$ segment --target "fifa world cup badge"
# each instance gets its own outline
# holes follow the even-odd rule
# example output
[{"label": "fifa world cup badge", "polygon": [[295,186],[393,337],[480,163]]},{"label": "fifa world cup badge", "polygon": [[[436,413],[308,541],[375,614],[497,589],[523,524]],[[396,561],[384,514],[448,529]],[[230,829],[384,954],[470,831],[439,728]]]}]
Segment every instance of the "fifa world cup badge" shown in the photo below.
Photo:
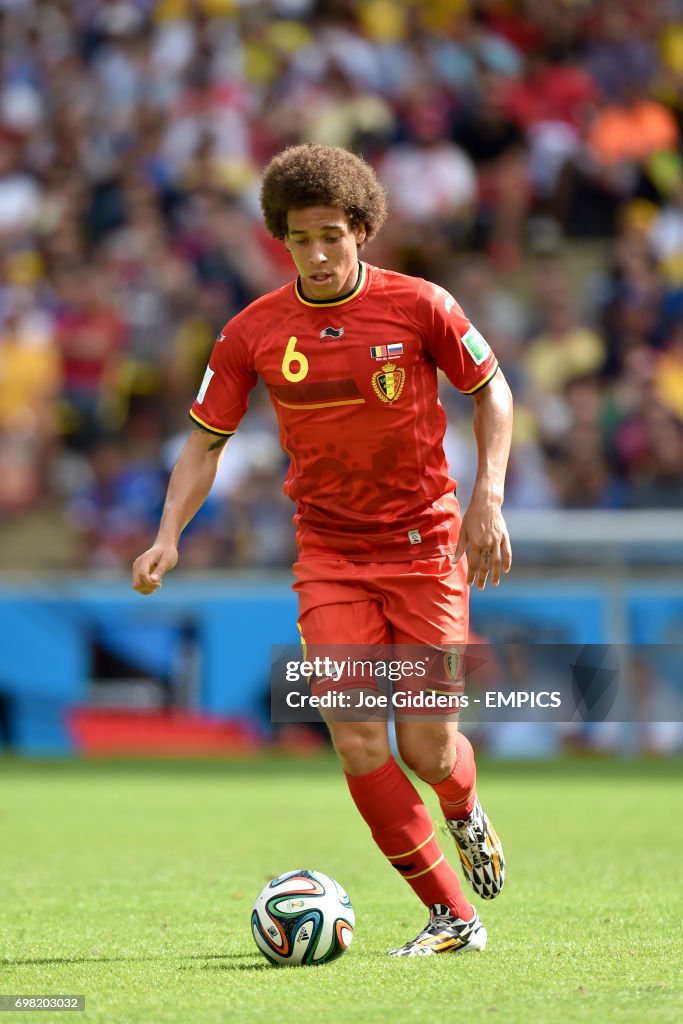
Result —
[{"label": "fifa world cup badge", "polygon": [[380,399],[385,402],[390,403],[395,401],[399,398],[404,386],[405,380],[405,370],[391,363],[386,363],[376,372],[372,376],[372,384],[373,388]]}]

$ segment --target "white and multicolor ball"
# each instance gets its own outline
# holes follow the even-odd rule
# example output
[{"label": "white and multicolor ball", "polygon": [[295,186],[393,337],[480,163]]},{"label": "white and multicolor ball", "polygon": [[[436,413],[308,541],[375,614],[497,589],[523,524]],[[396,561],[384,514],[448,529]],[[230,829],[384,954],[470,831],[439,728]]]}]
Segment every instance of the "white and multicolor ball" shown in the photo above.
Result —
[{"label": "white and multicolor ball", "polygon": [[281,874],[266,885],[256,899],[251,916],[252,934],[259,949],[271,963],[280,966],[318,965],[331,962],[341,956],[351,943],[355,924],[355,916],[348,894],[335,880],[318,871],[299,869]]}]

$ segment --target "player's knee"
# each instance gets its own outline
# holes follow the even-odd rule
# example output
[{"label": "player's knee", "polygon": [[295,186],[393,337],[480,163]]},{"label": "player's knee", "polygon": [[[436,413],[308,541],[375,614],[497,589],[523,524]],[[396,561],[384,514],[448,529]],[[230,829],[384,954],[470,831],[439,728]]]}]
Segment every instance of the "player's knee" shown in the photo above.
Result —
[{"label": "player's knee", "polygon": [[424,738],[412,737],[399,739],[399,751],[404,762],[418,777],[429,783],[438,783],[448,776],[453,769],[454,759],[453,750],[446,737],[441,742]]},{"label": "player's knee", "polygon": [[360,723],[339,723],[331,729],[334,745],[345,772],[352,775],[362,775],[373,771],[382,766],[389,759],[390,752],[386,730],[374,724]]}]

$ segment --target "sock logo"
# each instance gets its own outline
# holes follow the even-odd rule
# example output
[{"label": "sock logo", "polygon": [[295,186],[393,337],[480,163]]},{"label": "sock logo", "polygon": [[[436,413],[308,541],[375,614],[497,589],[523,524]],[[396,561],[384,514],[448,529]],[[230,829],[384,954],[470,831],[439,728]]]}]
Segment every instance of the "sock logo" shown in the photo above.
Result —
[{"label": "sock logo", "polygon": [[396,868],[399,872],[406,873],[414,870],[416,866],[414,863],[400,864],[395,863],[391,865]]}]

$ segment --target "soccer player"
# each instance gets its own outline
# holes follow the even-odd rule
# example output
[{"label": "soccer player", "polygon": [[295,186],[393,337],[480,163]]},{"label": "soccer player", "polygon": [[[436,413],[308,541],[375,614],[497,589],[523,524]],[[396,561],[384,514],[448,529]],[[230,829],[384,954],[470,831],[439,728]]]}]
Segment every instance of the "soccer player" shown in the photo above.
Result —
[{"label": "soccer player", "polygon": [[[511,393],[491,349],[448,292],[431,283],[371,266],[359,260],[359,249],[377,233],[387,214],[385,194],[369,164],[343,149],[321,145],[300,145],[283,150],[266,167],[260,200],[268,230],[284,243],[298,271],[298,279],[258,299],[227,323],[218,337],[190,416],[195,424],[172,472],[157,539],[133,564],[133,587],[141,594],[153,593],[177,562],[179,535],[209,493],[223,448],[240,423],[258,375],[264,380],[278,419],[281,444],[292,460],[284,489],[294,502],[298,557],[294,566],[301,636],[309,644],[424,644],[443,650],[468,641],[468,586],[497,585],[511,564],[510,542],[501,509],[511,434]],[[429,909],[429,922],[414,940],[389,952],[400,957],[484,949],[487,932],[438,845],[430,814],[415,788],[391,754],[386,721],[328,722],[352,798],[381,851]],[[408,718],[395,724],[402,761],[435,790],[468,882],[482,899],[496,898],[505,881],[502,847],[476,796],[473,748],[451,720]],[[471,395],[479,466],[471,502],[461,519],[442,444],[446,421],[436,388],[439,368],[460,391]]]}]

